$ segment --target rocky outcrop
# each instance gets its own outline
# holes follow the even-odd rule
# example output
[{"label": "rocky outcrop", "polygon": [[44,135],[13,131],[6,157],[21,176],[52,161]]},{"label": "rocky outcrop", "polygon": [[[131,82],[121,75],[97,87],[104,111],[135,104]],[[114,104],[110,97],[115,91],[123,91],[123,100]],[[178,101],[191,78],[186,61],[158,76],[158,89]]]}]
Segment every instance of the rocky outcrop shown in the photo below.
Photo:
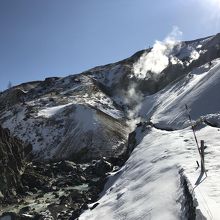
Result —
[{"label": "rocky outcrop", "polygon": [[20,103],[24,103],[26,94],[24,91],[18,88],[13,88],[8,90],[7,90],[3,93],[2,93],[0,97],[0,101],[2,105],[1,105],[0,109],[7,107],[10,107],[16,104]]},{"label": "rocky outcrop", "polygon": [[0,126],[0,202],[3,202],[5,200],[10,200],[10,196],[11,196],[15,195],[17,190],[21,187],[21,180],[20,178],[24,168],[24,162],[28,155],[31,150],[31,146],[30,145],[26,145],[15,137],[11,137],[8,129],[4,129]]},{"label": "rocky outcrop", "polygon": [[[86,209],[88,209],[88,204],[97,201],[99,193],[103,190],[109,172],[112,172],[113,165],[104,159],[90,163],[84,164],[77,164],[71,161],[64,161],[44,163],[45,162],[31,162],[27,164],[26,168],[21,176],[20,181],[22,185],[22,190],[17,194],[16,201],[13,200],[0,206],[0,220],[5,218],[14,219],[65,219],[63,220],[75,219]],[[100,173],[99,167],[103,173]]]}]

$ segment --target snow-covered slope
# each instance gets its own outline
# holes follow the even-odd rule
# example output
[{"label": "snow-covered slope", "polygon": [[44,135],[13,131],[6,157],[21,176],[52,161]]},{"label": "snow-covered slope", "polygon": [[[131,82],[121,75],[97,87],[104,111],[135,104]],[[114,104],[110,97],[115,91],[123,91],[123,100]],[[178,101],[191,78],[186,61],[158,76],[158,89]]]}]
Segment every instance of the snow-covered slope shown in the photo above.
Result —
[{"label": "snow-covered slope", "polygon": [[6,106],[1,106],[1,121],[4,127],[9,128],[13,134],[25,141],[33,144],[33,151],[36,156],[43,159],[58,159],[62,158],[77,159],[84,159],[95,158],[103,156],[112,156],[120,154],[125,151],[125,145],[129,131],[128,125],[126,125],[124,112],[114,102],[106,93],[101,90],[91,78],[85,75],[79,75],[63,78],[50,78],[38,83],[33,86],[30,85],[31,89],[27,89],[27,85],[21,85],[4,92],[0,97],[1,101]]},{"label": "snow-covered slope", "polygon": [[220,60],[218,59],[212,61],[211,66],[207,63],[199,67],[195,68],[190,72],[183,78],[173,83],[157,93],[150,96],[146,96],[143,103],[142,108],[140,113],[143,117],[147,116],[153,122],[161,127],[177,129],[182,127],[188,125],[187,116],[185,107],[186,103],[190,109],[190,112],[192,119],[197,120],[204,118],[209,118],[209,114],[214,114],[218,115],[220,108],[219,96],[220,88]]},{"label": "snow-covered slope", "polygon": [[[193,136],[190,128],[170,132],[148,127],[146,128],[145,132],[141,133],[141,129],[137,130],[138,136],[143,137],[129,159],[121,170],[111,176],[108,182],[114,182],[111,186],[105,193],[103,197],[98,201],[99,205],[93,210],[89,210],[82,214],[80,220],[88,219],[93,220],[103,219],[110,220],[114,219],[121,220],[153,219],[157,220],[164,219],[168,220],[177,219],[194,219],[193,217],[196,213],[197,219],[203,219],[202,215],[209,219],[219,219],[220,213],[220,191],[218,187],[220,183],[220,172],[219,167],[220,151],[219,128],[205,127],[199,130],[197,134],[199,139],[205,139],[207,146],[205,158],[208,177],[201,176],[200,171],[197,167],[196,160],[200,160]],[[188,181],[189,190],[193,197],[192,201],[197,210],[190,206],[190,201],[187,200],[186,189],[184,185],[184,180]]]},{"label": "snow-covered slope", "polygon": [[[220,171],[219,167],[220,155],[220,97],[220,69],[219,50],[215,48],[220,48],[219,35],[205,39],[186,43],[187,46],[180,47],[177,58],[185,59],[185,54],[200,48],[208,51],[195,55],[193,60],[188,58],[181,64],[168,66],[159,73],[144,72],[145,86],[154,76],[154,83],[163,83],[163,88],[157,87],[152,90],[144,89],[148,93],[144,93],[137,113],[142,121],[136,129],[136,147],[123,167],[116,173],[112,173],[95,209],[87,210],[81,215],[80,220],[88,219],[93,220],[103,219],[110,220],[128,220],[151,219],[155,220],[192,219],[220,219],[220,191],[218,187],[220,183]],[[204,139],[206,147],[205,152],[205,165],[207,176],[199,168],[196,161],[200,162],[200,157],[185,107],[187,103],[199,143]],[[145,63],[149,56],[145,54],[139,62],[138,67],[146,68]],[[144,76],[140,68],[137,77]],[[178,77],[173,77],[175,72]]]}]

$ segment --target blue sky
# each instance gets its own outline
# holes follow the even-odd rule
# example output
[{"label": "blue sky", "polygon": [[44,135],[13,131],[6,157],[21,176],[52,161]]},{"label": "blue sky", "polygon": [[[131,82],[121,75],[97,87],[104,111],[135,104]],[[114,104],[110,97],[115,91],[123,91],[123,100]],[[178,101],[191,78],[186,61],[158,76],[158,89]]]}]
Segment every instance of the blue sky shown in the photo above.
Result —
[{"label": "blue sky", "polygon": [[5,89],[9,81],[14,85],[27,81],[42,80],[46,77],[55,76],[64,76],[81,72],[92,67],[117,61],[128,57],[137,51],[145,48],[153,44],[155,40],[162,40],[171,31],[173,26],[178,26],[183,33],[182,40],[187,40],[194,39],[215,34],[220,32],[220,0],[171,0],[167,1],[163,0],[0,0],[0,74],[1,78],[0,85],[1,90]]}]

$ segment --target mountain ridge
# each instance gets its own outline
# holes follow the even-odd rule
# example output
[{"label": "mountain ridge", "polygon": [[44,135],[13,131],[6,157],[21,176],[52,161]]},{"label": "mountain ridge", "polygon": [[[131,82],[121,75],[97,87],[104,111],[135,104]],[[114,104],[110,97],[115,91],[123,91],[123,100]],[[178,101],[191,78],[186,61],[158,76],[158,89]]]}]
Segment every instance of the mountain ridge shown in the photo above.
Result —
[{"label": "mountain ridge", "polygon": [[[81,220],[88,219],[92,220],[103,219],[113,220],[124,219],[130,220],[137,219],[167,219],[171,220],[182,219],[218,219],[220,203],[220,192],[215,185],[220,183],[219,173],[220,143],[219,139],[220,117],[219,93],[220,85],[220,34],[213,36],[196,40],[183,42],[173,39],[161,41],[156,41],[153,47],[136,53],[129,58],[118,62],[93,68],[80,74],[63,77],[53,77],[47,78],[43,81],[22,84],[4,91],[0,96],[0,122],[4,128],[8,128],[13,135],[18,137],[24,142],[32,144],[35,165],[29,168],[29,173],[24,178],[26,184],[34,184],[28,181],[29,175],[36,179],[37,176],[50,175],[51,183],[59,184],[51,186],[42,184],[39,189],[50,190],[48,199],[53,198],[51,190],[61,192],[65,191],[66,184],[73,184],[73,179],[80,183],[88,183],[87,192],[79,196],[81,200],[78,208],[71,206],[74,201],[72,192],[66,196],[60,198],[57,194],[59,205],[45,202],[43,209],[50,209],[49,213],[43,214],[47,216],[60,215],[59,208],[71,207],[78,212],[73,215]],[[192,132],[191,127],[195,129],[199,141],[204,140],[207,145],[205,159],[208,175],[207,179],[196,165],[200,159]],[[81,206],[86,196],[86,205],[90,201],[87,195],[91,194],[94,198],[87,208]],[[64,219],[69,219],[69,213],[63,214]],[[37,175],[33,177],[32,170],[37,171]],[[188,120],[188,112],[191,116],[192,122]],[[100,198],[96,195],[103,189]],[[47,164],[46,170],[41,163]],[[77,165],[72,162],[63,160],[76,161]],[[64,182],[63,178],[67,179],[69,183]],[[185,108],[187,103],[189,113]]]},{"label": "mountain ridge", "polygon": [[[19,85],[3,92],[0,97],[0,101],[7,104],[2,106],[0,120],[4,127],[11,129],[12,133],[25,141],[30,141],[36,154],[42,158],[49,158],[53,157],[64,158],[72,153],[89,152],[84,158],[89,160],[89,155],[97,155],[96,150],[104,152],[101,146],[105,143],[109,144],[105,153],[101,156],[112,156],[110,150],[121,153],[126,149],[128,135],[132,130],[129,123],[137,117],[139,113],[135,109],[143,100],[146,95],[155,94],[167,85],[188,73],[194,68],[208,62],[219,56],[220,51],[217,46],[220,40],[219,35],[213,36],[192,41],[176,42],[174,45],[170,54],[166,55],[169,60],[169,64],[164,68],[160,74],[155,74],[150,72],[148,78],[141,79],[135,76],[135,65],[145,65],[138,63],[143,61],[148,55],[153,53],[153,47],[146,50],[139,51],[128,58],[115,63],[105,65],[93,68],[76,75],[70,75],[66,77],[53,77],[47,78],[43,81],[36,81]],[[67,134],[71,122],[73,119],[72,130],[76,129],[77,124],[80,123],[79,118],[75,119],[71,111],[71,107],[76,112],[78,108],[92,116],[88,119],[91,123],[86,125],[94,127],[89,132],[85,141],[81,137],[88,132],[86,127],[79,131],[79,136],[76,136],[72,133]],[[54,111],[49,118],[43,113],[47,110],[50,111],[59,107],[60,110]],[[114,128],[115,120],[121,125],[121,129]],[[106,114],[112,119],[107,123],[105,116]],[[94,139],[93,147],[87,148]],[[97,124],[98,133],[96,131],[94,124]],[[189,58],[195,53],[196,58]],[[96,114],[103,111],[103,116]],[[112,121],[112,125],[107,127],[107,124]],[[80,140],[76,145],[73,140]],[[12,110],[11,116],[6,115]],[[58,128],[53,128],[53,123]],[[26,134],[32,132],[32,136]],[[48,131],[48,137],[44,135]],[[114,130],[118,131],[116,136]],[[57,150],[59,156],[55,155]],[[55,146],[59,142],[59,147]],[[42,129],[37,128],[39,125]],[[129,93],[133,90],[133,94]],[[4,109],[10,111],[5,112]],[[119,144],[122,140],[123,144]],[[71,142],[73,144],[65,144]],[[207,45],[210,46],[207,50]]]}]

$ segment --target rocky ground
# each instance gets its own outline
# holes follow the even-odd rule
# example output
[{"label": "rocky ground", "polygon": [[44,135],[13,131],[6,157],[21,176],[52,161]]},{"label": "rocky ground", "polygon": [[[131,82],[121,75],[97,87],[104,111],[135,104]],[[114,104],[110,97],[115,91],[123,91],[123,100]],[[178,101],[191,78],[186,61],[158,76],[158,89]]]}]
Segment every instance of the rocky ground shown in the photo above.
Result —
[{"label": "rocky ground", "polygon": [[[21,177],[22,186],[14,195],[9,198],[5,197],[0,206],[0,212],[2,215],[1,219],[75,219],[80,215],[83,210],[88,209],[88,203],[92,203],[96,201],[100,192],[102,191],[109,172],[116,168],[110,163],[103,159],[86,164],[76,164],[70,161],[65,161],[46,163],[33,162],[28,164],[24,172]],[[95,204],[94,207],[98,205],[99,204]]]},{"label": "rocky ground", "polygon": [[[52,161],[43,161],[35,160],[32,154],[32,146],[28,145],[11,135],[8,129],[3,129],[0,127],[0,185],[0,220],[8,220],[51,219],[77,219],[82,212],[87,209],[93,209],[100,205],[96,202],[100,195],[108,178],[109,173],[116,172],[125,162],[128,158],[135,144],[134,137],[134,133],[131,134],[128,141],[129,142],[127,150],[122,155],[107,158],[103,157],[100,159],[90,161],[85,163],[79,160],[71,161],[66,160]],[[92,206],[88,204],[95,204]]]}]

